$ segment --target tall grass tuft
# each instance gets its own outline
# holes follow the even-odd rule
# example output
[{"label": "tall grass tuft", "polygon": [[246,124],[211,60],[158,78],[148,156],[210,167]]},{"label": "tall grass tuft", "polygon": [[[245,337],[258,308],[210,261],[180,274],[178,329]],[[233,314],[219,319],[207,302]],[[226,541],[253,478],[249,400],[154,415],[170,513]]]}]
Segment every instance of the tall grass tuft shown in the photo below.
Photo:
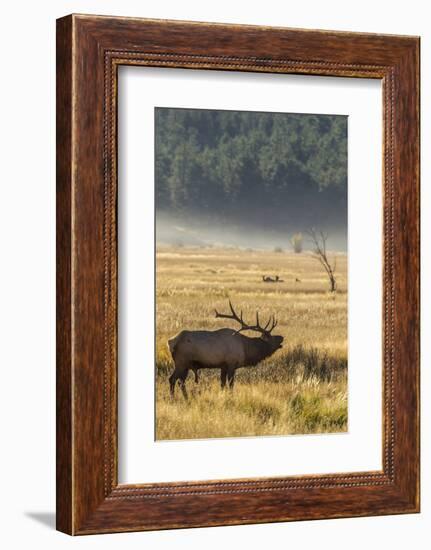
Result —
[{"label": "tall grass tuft", "polygon": [[331,355],[325,351],[298,345],[287,350],[277,358],[271,358],[254,367],[247,367],[237,370],[235,387],[232,391],[228,389],[222,390],[219,381],[220,369],[209,370],[201,369],[200,382],[196,385],[190,375],[187,382],[189,401],[184,401],[178,389],[174,399],[170,398],[167,379],[173,367],[167,360],[159,361],[157,365],[157,406],[156,439],[184,439],[262,435],[280,435],[336,432],[345,431],[347,427],[347,395],[346,390],[347,358]]}]

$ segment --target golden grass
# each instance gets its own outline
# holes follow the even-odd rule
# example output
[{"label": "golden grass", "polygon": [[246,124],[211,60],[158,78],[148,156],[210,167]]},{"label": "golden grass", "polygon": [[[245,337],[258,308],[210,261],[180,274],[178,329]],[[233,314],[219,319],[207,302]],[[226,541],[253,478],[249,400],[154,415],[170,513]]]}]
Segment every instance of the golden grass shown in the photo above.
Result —
[{"label": "golden grass", "polygon": [[[185,248],[159,247],[157,251],[156,410],[156,439],[182,439],[333,432],[346,431],[347,423],[347,258],[345,254],[337,254],[337,293],[329,294],[327,277],[318,263],[306,253],[299,254],[219,248]],[[219,371],[200,370],[200,383],[196,386],[192,375],[186,383],[191,398],[186,403],[177,387],[174,401],[170,398],[167,378],[174,367],[166,344],[168,339],[183,329],[215,329],[235,325],[226,320],[214,319],[214,309],[227,312],[228,298],[252,321],[258,308],[262,320],[274,313],[279,323],[274,333],[284,335],[284,348],[257,367],[238,369],[234,390],[220,390]],[[263,274],[281,277],[285,282],[276,284],[262,282]]]}]

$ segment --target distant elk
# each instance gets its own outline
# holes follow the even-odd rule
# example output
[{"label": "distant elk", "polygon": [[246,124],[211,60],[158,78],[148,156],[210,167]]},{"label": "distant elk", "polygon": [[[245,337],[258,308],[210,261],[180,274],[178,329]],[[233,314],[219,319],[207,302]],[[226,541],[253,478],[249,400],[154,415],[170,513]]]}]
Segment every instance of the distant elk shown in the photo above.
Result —
[{"label": "distant elk", "polygon": [[262,278],[263,282],[270,283],[280,283],[284,282],[283,278],[282,280],[277,274],[274,278],[270,276],[267,276],[263,275]]},{"label": "distant elk", "polygon": [[[237,330],[224,328],[213,331],[202,330],[192,331],[184,330],[168,341],[168,346],[176,367],[169,379],[171,396],[174,396],[175,386],[178,379],[184,396],[187,400],[185,383],[189,370],[194,371],[196,377],[198,369],[220,368],[221,372],[221,387],[224,388],[227,380],[229,387],[233,387],[236,368],[245,367],[252,367],[273,354],[282,347],[283,336],[270,334],[278,323],[272,315],[264,327],[260,325],[258,312],[256,312],[256,325],[245,324],[242,311],[237,315],[231,302],[229,300],[230,314],[223,314],[215,310],[215,317],[228,319],[236,321],[241,327]],[[260,333],[260,337],[249,337],[239,333],[248,330]]]}]

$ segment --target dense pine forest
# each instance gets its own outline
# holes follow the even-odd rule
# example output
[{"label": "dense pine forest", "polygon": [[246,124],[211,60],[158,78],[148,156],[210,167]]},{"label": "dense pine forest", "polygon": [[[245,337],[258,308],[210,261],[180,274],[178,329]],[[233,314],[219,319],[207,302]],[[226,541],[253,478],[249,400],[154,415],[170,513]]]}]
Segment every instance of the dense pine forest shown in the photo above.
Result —
[{"label": "dense pine forest", "polygon": [[321,115],[163,108],[155,108],[155,144],[156,212],[162,216],[167,216],[191,225],[205,222],[214,225],[228,224],[242,230],[254,227],[280,233],[305,230],[312,225],[346,238],[347,216],[347,116]]}]

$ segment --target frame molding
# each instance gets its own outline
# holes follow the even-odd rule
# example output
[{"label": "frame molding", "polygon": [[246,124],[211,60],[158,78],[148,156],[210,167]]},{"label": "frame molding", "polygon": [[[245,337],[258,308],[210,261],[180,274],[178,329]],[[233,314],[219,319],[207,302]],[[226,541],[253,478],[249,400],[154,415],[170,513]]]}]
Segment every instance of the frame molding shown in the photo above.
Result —
[{"label": "frame molding", "polygon": [[[385,514],[418,512],[419,504],[419,38],[408,37],[170,21],[73,15],[57,20],[57,529],[70,534],[78,534]],[[132,65],[353,77],[383,80],[384,143],[383,182],[384,203],[383,330],[383,471],[198,482],[119,485],[117,474],[117,256],[116,212],[117,188],[117,66]]]}]

